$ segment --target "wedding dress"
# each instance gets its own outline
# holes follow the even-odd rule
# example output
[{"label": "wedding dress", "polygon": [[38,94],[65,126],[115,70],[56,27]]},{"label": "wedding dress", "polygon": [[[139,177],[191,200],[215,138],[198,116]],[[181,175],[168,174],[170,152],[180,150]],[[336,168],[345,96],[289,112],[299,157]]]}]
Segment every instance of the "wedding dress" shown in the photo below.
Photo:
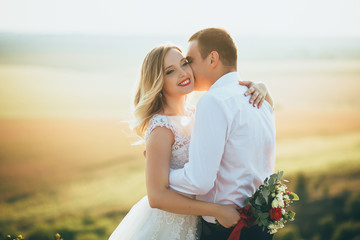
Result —
[{"label": "wedding dress", "polygon": [[[175,214],[150,207],[147,196],[145,196],[131,208],[129,212],[111,235],[109,240],[184,240],[194,240],[199,239],[199,216]],[[170,161],[170,168],[175,169],[182,168],[188,160],[189,145],[192,130],[194,123],[194,113],[187,116],[168,116],[157,114],[150,119],[145,136],[145,142],[150,134],[156,127],[165,127],[171,130],[175,137],[175,141],[172,147],[172,153]],[[194,198],[194,196],[185,195],[189,197]]]}]

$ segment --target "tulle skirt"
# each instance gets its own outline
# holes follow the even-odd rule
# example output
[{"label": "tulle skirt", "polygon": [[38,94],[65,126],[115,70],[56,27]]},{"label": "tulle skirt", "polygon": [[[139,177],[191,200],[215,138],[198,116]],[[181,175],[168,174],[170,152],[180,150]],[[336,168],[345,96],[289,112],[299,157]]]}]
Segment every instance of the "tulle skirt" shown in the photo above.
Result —
[{"label": "tulle skirt", "polygon": [[147,196],[146,196],[133,206],[129,212],[110,236],[109,240],[149,240],[147,239],[156,240],[196,240],[200,238],[199,216],[197,216],[176,214],[156,209],[150,207]]}]

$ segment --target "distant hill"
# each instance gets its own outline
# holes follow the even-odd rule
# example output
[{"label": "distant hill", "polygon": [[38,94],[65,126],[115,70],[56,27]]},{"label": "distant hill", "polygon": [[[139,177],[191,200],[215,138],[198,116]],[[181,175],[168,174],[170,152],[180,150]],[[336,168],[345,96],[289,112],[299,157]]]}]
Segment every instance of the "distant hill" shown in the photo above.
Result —
[{"label": "distant hill", "polygon": [[[28,35],[4,33],[0,33],[0,64],[10,64],[21,65],[26,64],[75,69],[80,70],[106,70],[121,67],[125,65],[139,65],[146,54],[152,47],[168,42],[187,47],[187,36],[122,36],[118,35],[114,36],[106,35]],[[252,61],[298,59],[349,59],[360,58],[360,38],[310,38],[252,37],[234,36],[238,49],[240,61]]]}]

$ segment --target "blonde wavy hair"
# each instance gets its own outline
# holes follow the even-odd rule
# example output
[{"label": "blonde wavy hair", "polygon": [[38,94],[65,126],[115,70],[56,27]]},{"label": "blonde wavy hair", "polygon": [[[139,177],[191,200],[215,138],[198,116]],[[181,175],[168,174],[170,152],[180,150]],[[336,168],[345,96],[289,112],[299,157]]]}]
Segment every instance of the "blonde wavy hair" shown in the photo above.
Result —
[{"label": "blonde wavy hair", "polygon": [[134,102],[134,110],[133,115],[134,119],[132,127],[135,131],[140,137],[144,137],[144,135],[150,120],[155,114],[161,112],[166,104],[165,96],[162,92],[164,84],[164,69],[165,71],[164,60],[165,56],[170,49],[175,49],[182,52],[178,47],[170,45],[163,45],[165,46],[160,46],[153,49],[148,53],[142,63],[140,79],[139,84],[137,88],[135,97]]}]

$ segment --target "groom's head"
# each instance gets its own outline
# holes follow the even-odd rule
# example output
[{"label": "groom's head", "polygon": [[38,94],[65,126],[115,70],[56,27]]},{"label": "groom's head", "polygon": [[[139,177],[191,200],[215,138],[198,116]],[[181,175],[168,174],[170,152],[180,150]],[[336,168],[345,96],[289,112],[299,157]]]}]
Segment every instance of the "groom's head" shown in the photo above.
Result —
[{"label": "groom's head", "polygon": [[235,44],[229,33],[223,29],[217,28],[209,28],[198,31],[189,38],[189,47],[187,55],[188,60],[191,62],[191,66],[194,74],[195,82],[195,90],[208,90],[215,81],[223,75],[229,72],[236,71],[237,69],[237,49]]}]

